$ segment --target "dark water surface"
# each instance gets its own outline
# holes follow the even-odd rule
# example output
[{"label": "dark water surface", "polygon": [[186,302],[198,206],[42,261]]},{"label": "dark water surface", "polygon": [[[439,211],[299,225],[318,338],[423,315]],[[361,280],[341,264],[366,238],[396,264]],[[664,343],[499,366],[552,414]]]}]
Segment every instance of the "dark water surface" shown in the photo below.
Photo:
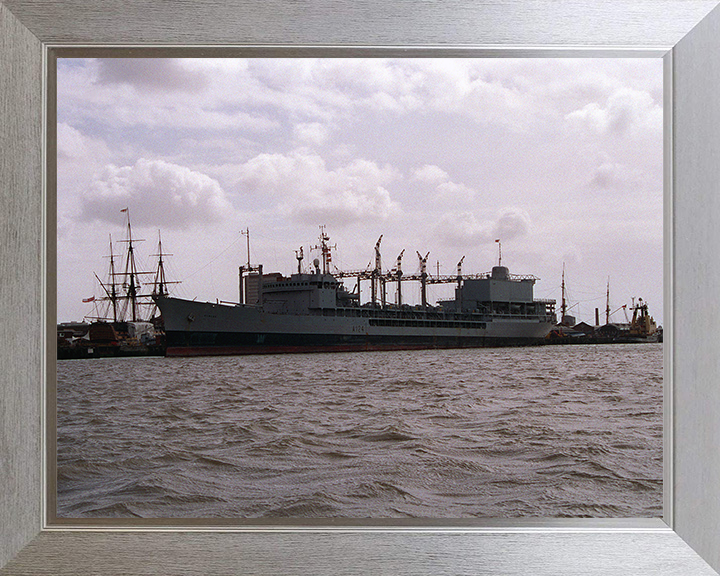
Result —
[{"label": "dark water surface", "polygon": [[451,518],[470,517],[659,517],[662,513],[662,344],[630,344],[520,348],[192,358],[132,358],[58,361],[58,517],[254,518],[259,517]]}]

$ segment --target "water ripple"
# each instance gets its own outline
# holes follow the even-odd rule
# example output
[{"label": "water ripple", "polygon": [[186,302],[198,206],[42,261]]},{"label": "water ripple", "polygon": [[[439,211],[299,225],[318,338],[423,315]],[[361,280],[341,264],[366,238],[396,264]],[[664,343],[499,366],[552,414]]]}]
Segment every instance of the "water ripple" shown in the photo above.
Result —
[{"label": "water ripple", "polygon": [[662,514],[662,345],[647,344],[464,350],[376,352],[369,353],[217,358],[129,358],[60,361],[58,365],[57,407],[58,483],[58,517],[418,517],[433,518],[538,516],[657,517]]}]

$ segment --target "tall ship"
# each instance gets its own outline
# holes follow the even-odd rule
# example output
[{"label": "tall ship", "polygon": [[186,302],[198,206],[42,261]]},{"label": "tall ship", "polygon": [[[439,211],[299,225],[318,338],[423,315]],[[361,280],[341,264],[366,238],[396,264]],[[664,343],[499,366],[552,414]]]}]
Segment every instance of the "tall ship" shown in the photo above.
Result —
[{"label": "tall ship", "polygon": [[161,238],[158,230],[158,253],[151,255],[158,258],[157,268],[152,271],[144,271],[136,261],[136,245],[144,240],[133,237],[129,208],[121,210],[127,217],[125,238],[119,241],[125,248],[119,253],[114,250],[112,235],[109,244],[109,268],[105,281],[95,274],[101,294],[83,299],[84,303],[92,305],[93,311],[85,316],[83,322],[58,323],[57,359],[90,358],[95,357],[164,355],[165,349],[162,322],[152,295],[160,293],[168,294],[168,284],[176,284],[166,279],[163,258],[170,255],[163,252]]},{"label": "tall ship", "polygon": [[[555,301],[534,299],[533,292],[537,277],[512,275],[502,263],[501,252],[497,265],[488,273],[463,276],[461,258],[454,276],[430,275],[427,270],[427,257],[418,253],[419,273],[403,275],[401,251],[392,270],[382,271],[380,251],[381,237],[375,245],[375,268],[355,272],[331,271],[331,246],[327,235],[321,226],[319,252],[309,270],[304,270],[302,248],[296,252],[297,272],[287,276],[277,273],[265,274],[262,265],[239,267],[239,303],[201,302],[173,297],[160,290],[153,297],[163,318],[168,356],[218,355],[313,352],[514,346],[541,344],[556,323]],[[428,284],[455,283],[455,297],[429,304],[427,294]],[[403,302],[403,284],[411,281],[420,284],[421,303],[412,305]],[[361,303],[360,286],[369,281],[369,301]],[[387,302],[387,287],[395,288],[394,302]],[[344,285],[344,278],[356,278],[351,292]]]}]

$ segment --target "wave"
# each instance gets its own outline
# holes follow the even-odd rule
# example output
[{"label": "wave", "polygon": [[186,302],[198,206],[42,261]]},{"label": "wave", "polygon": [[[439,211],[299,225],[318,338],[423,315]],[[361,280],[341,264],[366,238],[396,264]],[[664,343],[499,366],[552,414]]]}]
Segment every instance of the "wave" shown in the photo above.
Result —
[{"label": "wave", "polygon": [[399,352],[258,358],[131,359],[58,363],[57,413],[58,515],[171,517],[258,517],[355,517],[560,516],[564,515],[641,516],[662,506],[662,386],[662,347],[636,347],[634,365],[643,365],[643,374],[619,370],[628,352],[612,346],[588,357],[586,347]]}]

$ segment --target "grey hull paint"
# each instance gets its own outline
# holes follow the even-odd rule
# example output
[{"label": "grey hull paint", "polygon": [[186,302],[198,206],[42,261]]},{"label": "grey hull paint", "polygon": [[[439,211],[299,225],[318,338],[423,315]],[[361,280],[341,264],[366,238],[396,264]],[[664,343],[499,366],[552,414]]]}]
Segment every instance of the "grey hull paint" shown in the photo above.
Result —
[{"label": "grey hull paint", "polygon": [[486,317],[469,321],[467,316],[425,314],[422,310],[402,313],[380,312],[371,308],[318,310],[314,313],[298,315],[270,313],[254,306],[199,302],[161,296],[157,301],[164,319],[169,355],[240,354],[330,351],[371,350],[529,345],[541,343],[555,323],[547,317]]}]

